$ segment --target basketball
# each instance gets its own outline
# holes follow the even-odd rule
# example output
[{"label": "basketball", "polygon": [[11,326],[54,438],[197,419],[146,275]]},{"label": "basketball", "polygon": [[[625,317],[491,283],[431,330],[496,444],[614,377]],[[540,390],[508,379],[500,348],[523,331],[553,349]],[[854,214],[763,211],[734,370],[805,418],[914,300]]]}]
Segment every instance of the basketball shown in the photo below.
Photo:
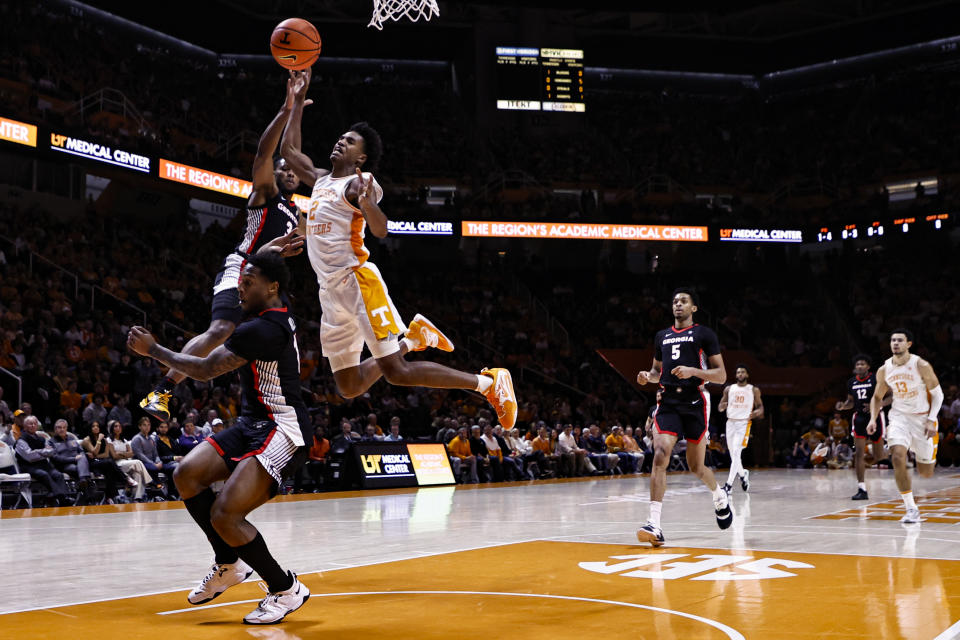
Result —
[{"label": "basketball", "polygon": [[299,18],[290,18],[278,24],[273,31],[270,40],[271,52],[274,58],[282,67],[292,70],[303,70],[309,68],[319,57],[321,49],[321,39],[317,30],[310,22]]}]

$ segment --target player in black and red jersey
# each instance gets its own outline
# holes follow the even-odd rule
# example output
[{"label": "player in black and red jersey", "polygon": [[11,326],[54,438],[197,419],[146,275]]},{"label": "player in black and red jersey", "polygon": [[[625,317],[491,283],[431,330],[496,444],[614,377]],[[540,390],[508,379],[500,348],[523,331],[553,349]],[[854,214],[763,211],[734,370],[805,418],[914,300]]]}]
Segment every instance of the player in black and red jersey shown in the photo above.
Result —
[{"label": "player in black and red jersey", "polygon": [[872,364],[870,357],[865,354],[859,354],[854,357],[854,376],[847,382],[847,396],[845,400],[836,404],[836,411],[853,410],[851,419],[855,441],[855,466],[858,489],[852,500],[868,500],[868,494],[865,483],[865,455],[867,440],[871,443],[874,462],[885,459],[884,442],[883,415],[881,412],[877,430],[872,434],[868,434],[867,427],[870,420],[870,402],[876,386],[876,379],[874,373],[870,371]]},{"label": "player in black and red jersey", "polygon": [[[220,271],[214,281],[211,320],[207,329],[187,342],[181,353],[204,357],[228,339],[243,318],[238,296],[238,287],[246,260],[244,254],[255,254],[265,245],[284,236],[293,237],[298,227],[300,214],[291,197],[301,182],[284,159],[274,157],[292,109],[296,89],[292,77],[288,82],[286,102],[261,136],[253,165],[252,188],[248,198],[246,210],[246,229],[243,238],[224,260]],[[170,420],[168,405],[174,387],[188,376],[175,369],[169,369],[156,387],[139,404],[145,411],[160,420]]]},{"label": "player in black and red jersey", "polygon": [[[280,254],[268,250],[248,258],[239,286],[240,303],[247,317],[226,341],[203,357],[173,352],[157,344],[149,332],[141,327],[133,327],[128,338],[128,348],[141,355],[151,357],[197,380],[208,380],[239,369],[242,397],[241,415],[235,424],[200,443],[179,464],[173,476],[187,510],[205,533],[215,552],[215,562],[209,573],[187,597],[191,604],[204,604],[256,572],[266,581],[268,594],[243,621],[248,624],[275,624],[306,602],[310,592],[293,573],[283,570],[272,556],[257,528],[246,519],[248,514],[274,497],[283,481],[292,476],[303,463],[312,434],[311,422],[300,392],[300,371],[295,319],[283,301],[283,292],[289,281],[289,273]],[[226,483],[216,496],[209,487],[220,480]]]},{"label": "player in black and red jersey", "polygon": [[704,387],[707,381],[722,385],[727,377],[715,331],[693,322],[693,313],[698,310],[696,295],[691,288],[679,288],[673,294],[672,305],[675,320],[673,326],[656,333],[653,364],[650,370],[638,372],[638,384],[660,383],[661,398],[653,415],[654,437],[654,457],[650,480],[650,513],[648,521],[637,533],[638,539],[657,547],[664,543],[660,522],[663,498],[666,487],[666,471],[674,446],[680,437],[687,440],[686,456],[689,468],[712,492],[717,523],[721,529],[729,528],[733,519],[726,492],[718,485],[711,469],[704,464],[710,408],[710,398]]}]

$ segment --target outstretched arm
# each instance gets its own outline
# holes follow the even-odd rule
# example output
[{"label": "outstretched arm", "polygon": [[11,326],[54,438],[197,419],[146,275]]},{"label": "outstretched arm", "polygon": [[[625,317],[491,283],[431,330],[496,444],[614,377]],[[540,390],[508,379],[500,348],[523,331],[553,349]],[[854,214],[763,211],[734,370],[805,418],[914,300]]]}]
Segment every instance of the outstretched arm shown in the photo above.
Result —
[{"label": "outstretched arm", "polygon": [[278,190],[274,169],[273,156],[277,148],[295,102],[295,96],[292,86],[292,77],[287,80],[287,89],[285,103],[261,136],[253,164],[253,187],[247,203],[251,206],[260,206],[277,194]]},{"label": "outstretched arm", "polygon": [[310,158],[301,151],[301,122],[304,107],[311,105],[313,101],[305,98],[310,79],[310,69],[303,71],[290,71],[291,78],[288,82],[288,96],[291,91],[293,95],[293,102],[290,115],[284,131],[281,143],[281,155],[290,165],[300,180],[312,186],[319,177],[330,172],[315,168]]},{"label": "outstretched arm", "polygon": [[182,372],[188,376],[199,381],[207,381],[234,370],[247,363],[247,360],[235,354],[222,345],[218,346],[208,355],[204,357],[199,357],[173,352],[159,345],[151,334],[143,327],[135,326],[130,329],[127,342],[128,348],[142,356],[151,357],[163,363],[169,367]]}]

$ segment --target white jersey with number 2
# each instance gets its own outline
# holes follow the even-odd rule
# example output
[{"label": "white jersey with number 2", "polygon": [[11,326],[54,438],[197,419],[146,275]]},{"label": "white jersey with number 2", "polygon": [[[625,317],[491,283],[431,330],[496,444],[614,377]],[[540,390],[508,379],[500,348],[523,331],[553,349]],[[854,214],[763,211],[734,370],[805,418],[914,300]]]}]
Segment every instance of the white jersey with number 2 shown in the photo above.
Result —
[{"label": "white jersey with number 2", "polygon": [[[348,269],[362,266],[370,255],[364,244],[364,234],[366,222],[362,212],[347,200],[346,192],[351,180],[359,177],[352,175],[336,178],[327,173],[314,183],[309,207],[306,214],[306,240],[308,257],[321,285]],[[377,202],[381,200],[383,192],[375,177],[372,184]],[[364,181],[371,178],[371,173],[363,173]]]}]

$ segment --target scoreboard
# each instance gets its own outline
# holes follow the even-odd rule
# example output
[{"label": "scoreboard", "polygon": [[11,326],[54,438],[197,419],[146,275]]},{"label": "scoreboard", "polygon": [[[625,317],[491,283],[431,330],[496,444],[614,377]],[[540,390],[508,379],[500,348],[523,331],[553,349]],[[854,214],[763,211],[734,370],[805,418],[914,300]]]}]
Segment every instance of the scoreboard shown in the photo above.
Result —
[{"label": "scoreboard", "polygon": [[583,51],[574,49],[511,47],[496,47],[497,109],[512,110],[585,112]]}]

